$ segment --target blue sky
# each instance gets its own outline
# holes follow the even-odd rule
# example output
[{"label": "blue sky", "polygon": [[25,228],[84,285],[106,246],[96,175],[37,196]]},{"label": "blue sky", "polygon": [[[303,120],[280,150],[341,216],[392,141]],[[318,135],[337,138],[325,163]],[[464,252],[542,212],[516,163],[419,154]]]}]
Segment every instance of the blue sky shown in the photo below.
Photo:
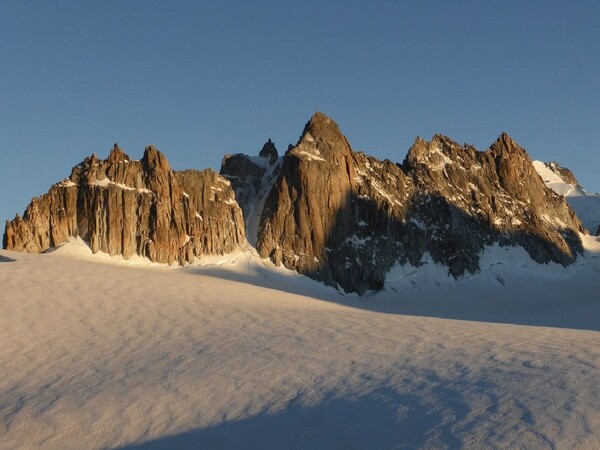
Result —
[{"label": "blue sky", "polygon": [[600,2],[586,1],[308,1],[203,2],[199,1],[7,1],[0,2],[0,221],[22,212],[32,197],[45,193],[50,185],[69,175],[71,167],[93,152],[104,158],[115,141],[132,157],[140,158],[145,145],[152,143],[165,152],[174,169],[211,167],[217,171],[224,153],[239,152],[256,154],[269,136],[281,151],[296,140],[313,111],[321,110],[336,120],[355,149],[400,163],[417,135],[427,138],[438,132],[485,149],[505,130],[537,159],[554,160],[572,169],[585,188],[600,192],[599,146],[594,137],[600,118]]}]

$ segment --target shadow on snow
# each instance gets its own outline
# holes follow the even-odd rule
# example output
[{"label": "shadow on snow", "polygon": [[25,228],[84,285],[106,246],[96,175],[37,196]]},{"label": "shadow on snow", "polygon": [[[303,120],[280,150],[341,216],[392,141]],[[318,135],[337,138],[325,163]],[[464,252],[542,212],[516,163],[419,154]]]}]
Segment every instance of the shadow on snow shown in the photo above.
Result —
[{"label": "shadow on snow", "polygon": [[[195,449],[230,449],[234,448],[255,449],[361,449],[388,448],[407,449],[420,448],[427,444],[439,448],[459,448],[462,444],[453,429],[456,422],[466,417],[470,410],[460,399],[460,392],[438,392],[446,398],[445,406],[447,410],[443,413],[424,404],[418,393],[400,393],[388,388],[381,388],[369,394],[353,398],[334,398],[324,399],[316,405],[303,405],[293,401],[284,411],[266,412],[246,419],[229,421],[210,427],[158,438],[147,442],[119,447],[122,450]],[[453,417],[448,421],[447,413]]]},{"label": "shadow on snow", "polygon": [[[511,324],[595,330],[600,330],[600,322],[591,318],[600,316],[600,302],[594,300],[590,294],[591,285],[582,287],[576,292],[561,292],[553,288],[559,281],[552,280],[544,281],[548,286],[542,287],[534,282],[511,283],[499,278],[492,284],[478,274],[469,274],[479,270],[479,254],[486,246],[497,242],[505,246],[515,243],[523,247],[531,257],[530,263],[554,259],[566,264],[578,264],[577,254],[582,252],[581,240],[569,230],[557,230],[564,238],[569,251],[560,248],[551,241],[526,230],[509,233],[495,230],[482,218],[472,216],[454,206],[441,197],[433,195],[407,212],[404,221],[398,220],[391,211],[368,200],[349,194],[344,206],[336,216],[335,224],[328,234],[327,248],[341,249],[352,235],[363,241],[368,241],[366,233],[373,231],[378,238],[365,247],[358,249],[358,261],[344,265],[344,251],[334,252],[313,271],[306,271],[306,275],[331,285],[346,273],[346,287],[356,291],[358,279],[368,279],[370,285],[384,287],[382,292],[367,291],[361,298],[355,294],[344,294],[319,282],[299,276],[285,276],[256,264],[243,273],[232,271],[219,266],[185,269],[190,273],[196,273],[314,298],[353,307],[384,313]],[[396,263],[417,265],[427,251],[436,262],[449,266],[449,271],[463,281],[465,276],[475,283],[473,289],[465,289],[451,277],[442,284],[433,278],[428,286],[411,285],[408,279],[403,289],[391,289],[385,286],[385,275]],[[374,225],[363,231],[347,223],[362,220]],[[547,293],[546,297],[540,296],[540,292]]]}]

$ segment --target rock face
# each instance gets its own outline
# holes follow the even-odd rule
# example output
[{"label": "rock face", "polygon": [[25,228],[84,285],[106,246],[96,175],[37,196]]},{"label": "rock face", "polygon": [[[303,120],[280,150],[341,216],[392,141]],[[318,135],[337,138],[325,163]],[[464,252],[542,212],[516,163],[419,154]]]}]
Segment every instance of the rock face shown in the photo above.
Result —
[{"label": "rock face", "polygon": [[272,165],[277,161],[278,157],[278,153],[276,148],[270,137],[259,153],[260,158],[261,157],[269,159],[269,164]]},{"label": "rock face", "polygon": [[225,155],[221,165],[220,175],[229,180],[234,191],[238,203],[242,209],[246,226],[246,235],[248,240],[252,245],[256,245],[259,219],[266,198],[279,172],[281,165],[281,159],[273,142],[269,139],[264,145],[258,156],[249,156],[241,153],[230,155]]},{"label": "rock face", "polygon": [[107,160],[99,160],[94,154],[72,169],[70,177],[52,186],[48,193],[32,200],[23,216],[7,222],[3,245],[9,250],[42,252],[66,242],[70,236],[79,237],[88,242],[93,252],[102,251],[112,255],[122,255],[127,259],[135,254],[147,257],[154,262],[169,263],[176,261],[182,264],[193,261],[195,256],[231,252],[246,246],[242,214],[236,202],[229,182],[210,170],[177,172],[172,171],[165,156],[153,147],[147,147],[141,161],[132,161],[116,144]]},{"label": "rock face", "polygon": [[[334,122],[318,112],[306,126],[297,145],[286,153],[279,176],[267,199],[262,212],[259,230],[257,250],[261,256],[272,258],[275,263],[334,285],[345,277],[337,276],[335,263],[336,252],[346,239],[351,237],[359,221],[353,214],[352,200],[352,185],[354,177],[353,153],[349,144]],[[362,279],[368,278],[368,274],[363,274]]]},{"label": "rock face", "polygon": [[578,233],[582,231],[581,224],[562,198],[546,187],[536,172],[527,153],[504,132],[486,152],[479,152],[471,146],[461,146],[443,136],[435,136],[431,142],[416,140],[402,167],[410,174],[422,200],[416,201],[411,218],[415,218],[425,225],[430,235],[428,250],[435,260],[448,265],[451,273],[456,276],[468,271],[473,272],[479,268],[477,253],[485,246],[497,241],[502,245],[522,245],[534,260],[541,263],[554,261],[565,265],[575,261],[577,252],[582,250]]},{"label": "rock face", "polygon": [[[423,265],[432,261],[446,266],[453,277],[478,271],[481,251],[488,245],[522,246],[536,262],[545,263],[552,261],[565,265],[572,263],[583,248],[578,234],[583,226],[562,197],[547,187],[525,151],[505,133],[483,153],[438,134],[429,141],[417,138],[401,165],[354,152],[334,121],[317,112],[306,125],[297,144],[280,157],[270,138],[257,156],[225,155],[219,175],[209,170],[174,172],[162,153],[148,146],[141,161],[133,161],[116,145],[105,161],[93,155],[74,168],[69,178],[51,187],[48,193],[33,200],[23,215],[7,223],[3,247],[13,250],[37,252],[48,250],[76,235],[89,242],[92,250],[127,257],[138,254],[159,262],[186,264],[199,255],[231,252],[244,248],[249,240],[262,257],[346,291],[360,293],[384,288],[385,276],[395,264]],[[552,166],[567,178],[570,172]]]},{"label": "rock face", "polygon": [[525,151],[504,133],[486,152],[479,152],[470,146],[461,146],[438,134],[429,142],[417,138],[402,165],[376,159],[353,151],[335,123],[323,114],[317,112],[307,124],[297,145],[286,153],[280,173],[266,201],[261,217],[257,246],[260,255],[286,267],[348,291],[362,292],[383,287],[385,275],[395,263],[409,263],[419,266],[427,252],[435,262],[447,265],[454,276],[479,270],[479,252],[486,246],[497,242],[503,245],[522,245],[537,262],[555,261],[565,265],[573,262],[582,246],[578,236],[582,226],[562,198],[546,188]]}]

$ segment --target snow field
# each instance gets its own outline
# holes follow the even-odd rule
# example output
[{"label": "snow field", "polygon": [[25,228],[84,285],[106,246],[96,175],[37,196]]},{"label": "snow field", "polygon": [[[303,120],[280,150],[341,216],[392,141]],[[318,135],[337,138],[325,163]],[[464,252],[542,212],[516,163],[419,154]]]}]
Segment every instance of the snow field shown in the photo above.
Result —
[{"label": "snow field", "polygon": [[212,259],[194,267],[171,270],[137,261],[138,266],[124,267],[127,262],[85,254],[85,248],[71,244],[47,255],[29,255],[0,250],[0,448],[96,449],[103,448],[155,449],[166,448],[348,449],[387,448],[600,448],[600,302],[595,294],[600,286],[600,242],[586,237],[587,257],[573,268],[550,267],[552,275],[545,275],[510,249],[490,248],[478,275],[453,283],[431,263],[419,269],[399,268],[390,276],[385,292],[362,297],[342,295],[306,278],[267,266],[250,254]]}]

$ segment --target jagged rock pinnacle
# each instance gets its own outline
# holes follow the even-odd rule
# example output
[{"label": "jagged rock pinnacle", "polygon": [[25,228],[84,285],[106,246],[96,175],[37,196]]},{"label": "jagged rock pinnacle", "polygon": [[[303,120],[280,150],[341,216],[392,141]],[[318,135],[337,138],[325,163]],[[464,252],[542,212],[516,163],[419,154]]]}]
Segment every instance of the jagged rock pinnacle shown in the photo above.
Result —
[{"label": "jagged rock pinnacle", "polygon": [[278,158],[278,153],[276,148],[274,144],[270,138],[269,138],[262,148],[259,154],[259,156],[264,157],[269,159],[269,163],[272,165]]},{"label": "jagged rock pinnacle", "polygon": [[507,132],[502,132],[498,139],[489,147],[496,153],[517,153],[526,154],[522,147],[519,146],[511,137]]},{"label": "jagged rock pinnacle", "polygon": [[129,160],[129,157],[123,151],[119,146],[116,142],[110,152],[108,159],[109,162],[114,163]]},{"label": "jagged rock pinnacle", "polygon": [[170,170],[170,165],[167,159],[164,154],[155,148],[153,144],[146,146],[142,160],[142,164],[149,169],[166,171]]},{"label": "jagged rock pinnacle", "polygon": [[313,139],[334,142],[344,138],[336,122],[323,113],[318,111],[312,115],[312,116],[305,126],[301,137],[300,142],[306,139]]}]

